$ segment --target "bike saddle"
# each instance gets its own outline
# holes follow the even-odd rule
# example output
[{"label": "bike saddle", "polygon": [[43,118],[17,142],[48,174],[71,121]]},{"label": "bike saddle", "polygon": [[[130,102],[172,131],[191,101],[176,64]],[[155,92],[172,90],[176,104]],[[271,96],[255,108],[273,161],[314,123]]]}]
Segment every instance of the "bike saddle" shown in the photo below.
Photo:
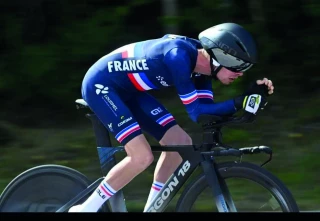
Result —
[{"label": "bike saddle", "polygon": [[84,108],[88,108],[88,105],[84,99],[78,99],[74,102],[76,102],[76,105],[77,109]]}]

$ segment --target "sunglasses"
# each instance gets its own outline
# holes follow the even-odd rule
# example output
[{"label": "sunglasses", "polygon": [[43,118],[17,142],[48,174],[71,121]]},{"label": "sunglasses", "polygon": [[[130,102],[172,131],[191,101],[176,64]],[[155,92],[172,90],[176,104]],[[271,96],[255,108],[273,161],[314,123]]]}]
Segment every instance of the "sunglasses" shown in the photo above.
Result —
[{"label": "sunglasses", "polygon": [[231,71],[236,72],[244,72],[250,69],[253,65],[253,64],[240,59],[229,54],[225,52],[219,48],[215,48],[211,49],[214,58],[213,61],[213,65],[218,66],[220,65],[226,68]]}]

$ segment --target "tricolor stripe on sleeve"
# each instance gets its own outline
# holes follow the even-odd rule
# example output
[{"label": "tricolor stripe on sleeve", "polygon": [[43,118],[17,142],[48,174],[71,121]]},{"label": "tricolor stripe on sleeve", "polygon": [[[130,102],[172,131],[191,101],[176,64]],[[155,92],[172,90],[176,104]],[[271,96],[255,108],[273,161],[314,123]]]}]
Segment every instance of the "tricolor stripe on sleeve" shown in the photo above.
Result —
[{"label": "tricolor stripe on sleeve", "polygon": [[190,104],[196,100],[196,99],[201,98],[206,98],[213,99],[213,93],[211,91],[207,90],[195,90],[190,93],[182,95],[179,94],[180,99],[181,99],[183,104],[185,105]]}]

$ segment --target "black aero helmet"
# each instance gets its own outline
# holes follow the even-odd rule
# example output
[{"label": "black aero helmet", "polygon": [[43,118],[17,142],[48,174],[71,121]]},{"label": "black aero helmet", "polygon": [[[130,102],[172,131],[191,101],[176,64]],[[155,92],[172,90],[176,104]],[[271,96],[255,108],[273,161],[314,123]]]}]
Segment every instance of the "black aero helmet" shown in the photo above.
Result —
[{"label": "black aero helmet", "polygon": [[[253,38],[250,33],[241,26],[237,24],[233,23],[222,23],[209,28],[201,32],[198,37],[201,43],[203,48],[207,51],[210,56],[212,73],[212,75],[216,75],[219,70],[223,67],[235,72],[243,72],[247,70],[253,66],[257,61],[257,51],[256,44]],[[214,70],[213,65],[219,67]]]}]

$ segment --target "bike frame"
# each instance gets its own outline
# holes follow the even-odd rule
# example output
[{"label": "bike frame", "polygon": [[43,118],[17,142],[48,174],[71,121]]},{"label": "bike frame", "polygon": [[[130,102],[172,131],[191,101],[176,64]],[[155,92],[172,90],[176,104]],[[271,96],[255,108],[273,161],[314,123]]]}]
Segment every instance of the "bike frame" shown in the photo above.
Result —
[{"label": "bike frame", "polygon": [[[171,151],[179,152],[179,153],[183,160],[182,162],[168,180],[147,209],[147,212],[163,212],[176,194],[198,166],[201,166],[207,179],[208,183],[211,188],[218,211],[223,212],[236,211],[228,189],[223,179],[219,177],[218,173],[212,152],[204,152],[209,150],[214,146],[219,146],[221,136],[220,131],[214,131],[204,132],[204,144],[200,145],[189,145],[151,146],[151,150],[154,152]],[[125,151],[123,146],[112,147],[108,131],[94,113],[90,113],[85,116],[91,120],[95,136],[102,174],[106,175],[110,170],[117,163],[115,157],[116,152]],[[66,212],[72,206],[78,203],[89,196],[100,184],[103,181],[104,177],[100,177],[84,190],[55,212]],[[120,190],[108,200],[110,206],[111,212],[127,212],[124,195],[122,190]],[[228,203],[229,209],[227,208],[226,200]]]}]

